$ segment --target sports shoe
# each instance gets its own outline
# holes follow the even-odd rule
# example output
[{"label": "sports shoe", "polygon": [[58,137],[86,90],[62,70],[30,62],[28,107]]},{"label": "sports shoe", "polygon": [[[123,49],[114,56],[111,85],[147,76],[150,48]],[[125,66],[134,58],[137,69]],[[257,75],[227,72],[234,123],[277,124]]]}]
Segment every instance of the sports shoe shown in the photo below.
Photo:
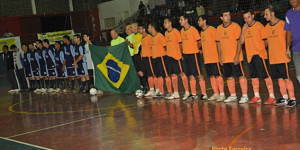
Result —
[{"label": "sports shoe", "polygon": [[57,91],[57,93],[61,91],[61,89],[60,88],[56,88],[55,91],[56,93]]},{"label": "sports shoe", "polygon": [[9,90],[8,93],[12,93],[16,91],[13,89],[11,90]]},{"label": "sports shoe", "polygon": [[174,96],[174,99],[179,99],[180,97],[179,93],[178,92],[174,92],[172,95],[173,98]]},{"label": "sports shoe", "polygon": [[220,95],[214,94],[212,96],[208,98],[209,101],[216,100],[218,99]]},{"label": "sports shoe", "polygon": [[156,89],[156,90],[153,94],[152,96],[154,97],[159,94],[159,89]]},{"label": "sports shoe", "polygon": [[207,95],[205,95],[201,94],[199,98],[201,100],[207,100]]},{"label": "sports shoe", "polygon": [[171,96],[173,95],[169,93],[167,94],[166,94],[165,98],[169,100],[171,100],[175,98]]},{"label": "sports shoe", "polygon": [[269,97],[267,101],[266,101],[263,103],[267,105],[270,104],[274,104],[276,102],[275,98]]},{"label": "sports shoe", "polygon": [[160,93],[156,95],[152,98],[160,99],[165,97],[164,94],[160,94]]},{"label": "sports shoe", "polygon": [[43,93],[48,91],[44,88],[42,88],[41,87],[40,92],[44,92]]},{"label": "sports shoe", "polygon": [[221,102],[225,100],[226,98],[226,96],[224,95],[220,95],[216,101],[219,102]]},{"label": "sports shoe", "polygon": [[54,92],[56,91],[52,88],[51,88],[47,91],[50,93]]},{"label": "sports shoe", "polygon": [[154,90],[150,90],[143,96],[148,97],[153,96],[153,94],[155,94]]},{"label": "sports shoe", "polygon": [[288,101],[288,99],[281,98],[277,100],[274,104],[278,106],[287,105]]},{"label": "sports shoe", "polygon": [[196,95],[190,94],[187,99],[188,100],[194,100],[198,99],[198,96]]},{"label": "sports shoe", "polygon": [[183,96],[182,100],[187,100],[190,95],[189,91],[188,93],[187,91]]},{"label": "sports shoe", "polygon": [[68,91],[70,90],[66,89],[61,90],[65,93],[70,92]]},{"label": "sports shoe", "polygon": [[292,100],[290,98],[287,102],[286,107],[295,107],[296,105],[296,100]]},{"label": "sports shoe", "polygon": [[259,97],[254,97],[248,102],[251,104],[256,103],[260,103],[261,102],[261,98]]},{"label": "sports shoe", "polygon": [[248,103],[249,99],[248,96],[242,96],[239,102],[239,104]]},{"label": "sports shoe", "polygon": [[224,101],[225,103],[232,102],[236,102],[237,100],[237,96],[230,96],[225,100]]},{"label": "sports shoe", "polygon": [[97,95],[99,95],[103,94],[103,91],[99,90],[97,90]]},{"label": "sports shoe", "polygon": [[38,89],[34,90],[34,94],[35,93],[41,92],[41,89]]}]

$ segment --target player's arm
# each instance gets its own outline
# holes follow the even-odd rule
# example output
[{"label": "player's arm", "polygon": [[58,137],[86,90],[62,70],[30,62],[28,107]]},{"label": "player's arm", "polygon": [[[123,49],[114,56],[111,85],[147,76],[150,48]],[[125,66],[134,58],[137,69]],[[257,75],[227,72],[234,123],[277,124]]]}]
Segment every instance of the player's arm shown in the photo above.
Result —
[{"label": "player's arm", "polygon": [[179,47],[182,54],[183,50],[182,42],[179,42]]},{"label": "player's arm", "polygon": [[35,54],[35,58],[37,62],[39,68],[40,68],[39,55],[36,51]]},{"label": "player's arm", "polygon": [[290,48],[292,41],[292,36],[291,31],[286,31],[286,46],[287,46],[286,50],[287,48],[286,53],[287,57],[291,58],[291,52]]},{"label": "player's arm", "polygon": [[77,59],[76,61],[75,59],[76,64],[83,59],[84,56],[83,49],[80,45],[79,50],[80,55]]},{"label": "player's arm", "polygon": [[202,48],[201,50],[202,44],[201,43],[201,39],[200,39],[198,40],[197,41],[197,45],[200,51],[200,54],[202,54]]},{"label": "player's arm", "polygon": [[54,64],[55,64],[55,57],[51,49],[49,52],[49,55]]},{"label": "player's arm", "polygon": [[219,58],[219,62],[222,66],[223,65],[222,58],[221,59],[222,54],[220,41],[216,41],[217,45],[218,54]]}]

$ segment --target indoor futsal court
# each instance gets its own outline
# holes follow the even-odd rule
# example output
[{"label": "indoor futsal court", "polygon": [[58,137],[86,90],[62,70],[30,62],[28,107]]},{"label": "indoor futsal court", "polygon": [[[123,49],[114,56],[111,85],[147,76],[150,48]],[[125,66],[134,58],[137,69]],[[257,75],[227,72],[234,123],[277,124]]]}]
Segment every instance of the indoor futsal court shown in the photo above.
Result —
[{"label": "indoor futsal court", "polygon": [[[191,101],[155,99],[137,99],[134,94],[124,95],[118,95],[105,93],[96,97],[92,97],[88,94],[36,94],[32,92],[24,92],[16,94],[7,94],[7,87],[1,86],[0,115],[0,150],[41,150],[45,149],[66,150],[93,150],[97,149],[110,150],[122,149],[123,150],[163,150],[167,149],[174,150],[201,150],[210,149],[214,150],[237,149],[245,150],[256,149],[267,149],[271,150],[280,149],[300,149],[300,132],[299,127],[300,119],[299,115],[300,107],[288,108],[281,106],[257,104],[219,103],[212,101],[201,101],[197,100]],[[263,86],[264,82],[261,82],[261,94],[264,102],[267,97],[267,89]],[[295,86],[299,87],[298,81],[296,82],[294,69],[291,67],[290,74]],[[275,93],[276,98],[280,96],[277,82],[274,81]],[[253,95],[251,86],[248,81],[249,89],[249,97]],[[1,85],[7,82],[5,78],[1,76]],[[295,88],[296,97],[299,98],[299,88]],[[212,92],[209,85],[207,85],[209,96]],[[184,88],[180,84],[181,96]],[[238,97],[241,89],[237,88]]]}]

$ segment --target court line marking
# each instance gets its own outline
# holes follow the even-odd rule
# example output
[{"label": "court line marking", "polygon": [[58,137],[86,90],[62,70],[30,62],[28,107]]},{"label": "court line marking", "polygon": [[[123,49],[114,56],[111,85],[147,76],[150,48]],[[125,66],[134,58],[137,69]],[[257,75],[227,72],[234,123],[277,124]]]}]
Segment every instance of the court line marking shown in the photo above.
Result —
[{"label": "court line marking", "polygon": [[54,150],[49,148],[48,148],[36,145],[32,144],[19,141],[7,138],[3,137],[0,137],[0,139],[8,140],[9,141],[22,144],[33,147],[47,150]]},{"label": "court line marking", "polygon": [[19,134],[7,137],[8,138],[12,138],[24,135],[33,133],[45,130],[53,129],[54,128],[63,126],[79,122],[87,120],[96,118],[101,117],[106,115],[107,114],[102,114],[100,115],[91,117],[78,120],[73,121],[66,123],[61,124],[49,127],[35,130]]},{"label": "court line marking", "polygon": [[[9,111],[14,113],[23,114],[33,114],[38,115],[47,114],[45,115],[50,114],[64,114],[69,113],[84,112],[96,111],[106,109],[116,108],[114,107],[116,106],[112,107],[106,107],[94,109],[76,110],[78,111],[70,111],[54,112],[28,112],[20,111],[16,111],[13,109],[15,106],[20,104],[20,103],[16,103],[14,104],[9,107]],[[137,105],[135,104],[137,103],[134,103],[126,105],[127,106]],[[26,101],[21,101],[21,103],[26,102],[30,100],[24,100]]]}]

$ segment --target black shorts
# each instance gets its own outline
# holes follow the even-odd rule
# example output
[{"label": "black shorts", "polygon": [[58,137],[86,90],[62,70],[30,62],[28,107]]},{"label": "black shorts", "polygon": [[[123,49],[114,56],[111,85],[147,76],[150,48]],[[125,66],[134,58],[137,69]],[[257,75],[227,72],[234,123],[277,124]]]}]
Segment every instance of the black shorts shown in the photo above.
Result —
[{"label": "black shorts", "polygon": [[169,76],[173,74],[178,74],[183,73],[182,66],[183,62],[182,59],[177,60],[171,57],[167,56],[166,57],[165,61],[166,63],[166,68]]},{"label": "black shorts", "polygon": [[64,71],[63,73],[62,71],[62,67],[63,66],[60,65],[56,66],[57,76],[58,77],[65,77]]},{"label": "black shorts", "polygon": [[30,68],[25,68],[25,76],[28,78],[33,77],[33,74]]},{"label": "black shorts", "polygon": [[183,68],[185,69],[183,69],[187,77],[188,76],[197,76],[202,75],[202,71],[200,59],[200,53],[195,53],[197,54],[183,54],[183,59],[184,57],[183,62],[184,63],[183,66],[184,66]]},{"label": "black shorts", "polygon": [[154,72],[153,71],[152,65],[153,67],[152,62],[153,62],[152,58],[148,57],[143,57],[142,60],[144,67],[144,72],[143,72],[148,78],[149,76],[152,77]]},{"label": "black shorts", "polygon": [[154,59],[153,60],[153,64],[152,62],[153,68],[153,70],[156,77],[166,77],[167,75],[165,71],[166,70],[165,66],[165,62],[164,61],[166,57],[167,56],[162,56],[164,57],[158,57]]},{"label": "black shorts", "polygon": [[142,61],[142,59],[140,55],[141,54],[136,54],[132,56],[132,58],[136,71],[137,72],[142,71],[143,73],[144,67]]},{"label": "black shorts", "polygon": [[275,79],[281,79],[279,78],[285,79],[289,79],[289,71],[288,73],[289,68],[289,64],[287,63],[283,63],[281,64],[274,64],[270,65],[270,69],[271,77]]},{"label": "black shorts", "polygon": [[44,77],[48,76],[47,69],[46,70],[46,65],[41,65],[40,68],[40,75]]},{"label": "black shorts", "polygon": [[40,71],[39,70],[35,70],[34,72],[33,70],[33,76],[35,77],[39,77],[40,75]]},{"label": "black shorts", "polygon": [[268,65],[268,61],[263,59],[257,55],[254,55],[252,58],[250,64],[249,62],[250,77],[252,78],[256,78],[265,79],[269,77]]},{"label": "black shorts", "polygon": [[90,78],[93,78],[94,76],[94,70],[92,69],[88,69],[88,73]]},{"label": "black shorts", "polygon": [[225,63],[223,64],[223,68],[224,76],[228,78],[229,77],[239,77],[244,76],[244,71],[243,67],[242,62],[238,63],[240,64],[234,65],[234,63]]},{"label": "black shorts", "polygon": [[68,67],[67,70],[67,76],[69,77],[73,77],[77,76],[77,69],[74,67]]},{"label": "black shorts", "polygon": [[222,76],[222,69],[220,64],[218,63],[208,63],[210,64],[205,64],[205,66],[206,72],[209,77],[214,76]]},{"label": "black shorts", "polygon": [[88,73],[87,64],[85,63],[78,63],[78,65],[77,72],[80,77],[81,74],[81,76],[89,74]]},{"label": "black shorts", "polygon": [[48,69],[48,76],[51,77],[57,76],[57,73],[55,68],[51,69]]}]

